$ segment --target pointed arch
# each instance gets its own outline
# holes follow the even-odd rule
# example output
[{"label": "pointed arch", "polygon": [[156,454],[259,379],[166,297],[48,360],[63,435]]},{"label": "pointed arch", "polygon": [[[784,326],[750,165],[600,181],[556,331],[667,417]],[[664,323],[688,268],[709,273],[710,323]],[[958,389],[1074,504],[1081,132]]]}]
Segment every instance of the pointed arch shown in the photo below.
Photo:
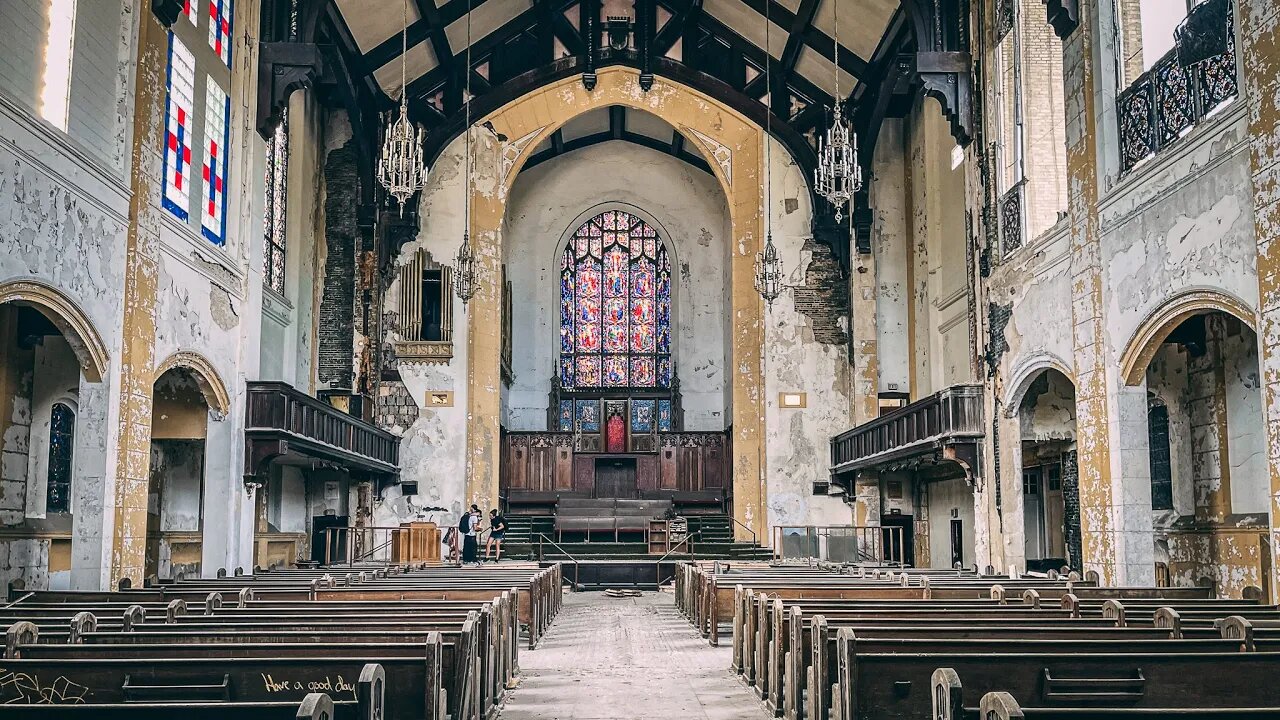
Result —
[{"label": "pointed arch", "polygon": [[58,289],[41,281],[32,279],[23,279],[0,282],[0,305],[11,303],[28,306],[37,310],[58,328],[71,347],[78,360],[85,378],[91,382],[101,382],[107,372],[109,357],[106,346],[93,324],[78,304]]},{"label": "pointed arch", "polygon": [[155,368],[152,377],[152,384],[170,370],[181,368],[189,371],[205,399],[207,405],[221,417],[225,417],[230,412],[231,406],[230,394],[211,362],[198,353],[191,351],[178,351],[169,356]]},{"label": "pointed arch", "polygon": [[1207,288],[1194,288],[1177,293],[1162,303],[1142,320],[1126,345],[1120,361],[1121,376],[1125,385],[1136,386],[1143,382],[1148,365],[1168,335],[1184,321],[1193,316],[1218,311],[1234,316],[1256,332],[1258,325],[1256,314],[1252,308],[1238,297],[1217,289]]}]

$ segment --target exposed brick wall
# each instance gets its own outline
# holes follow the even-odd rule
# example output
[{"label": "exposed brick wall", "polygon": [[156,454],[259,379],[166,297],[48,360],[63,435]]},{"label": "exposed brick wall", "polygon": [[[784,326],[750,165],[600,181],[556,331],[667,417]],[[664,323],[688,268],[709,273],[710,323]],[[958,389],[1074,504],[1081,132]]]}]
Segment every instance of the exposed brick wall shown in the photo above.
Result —
[{"label": "exposed brick wall", "polygon": [[384,381],[379,385],[375,421],[383,429],[398,435],[403,433],[419,418],[419,408],[412,395],[403,382],[397,381]]},{"label": "exposed brick wall", "polygon": [[847,317],[849,306],[848,284],[838,260],[833,254],[830,247],[808,240],[803,249],[811,253],[811,259],[805,270],[804,285],[793,290],[795,309],[812,320],[815,339],[818,343],[842,345],[849,342],[848,334],[841,321]]},{"label": "exposed brick wall", "polygon": [[360,230],[358,220],[359,184],[355,150],[351,141],[344,146],[329,153],[324,170],[326,187],[325,210],[325,240],[327,248],[322,295],[319,316],[318,379],[332,388],[351,388],[353,381],[353,361],[356,251]]},{"label": "exposed brick wall", "polygon": [[1079,477],[1077,451],[1071,450],[1063,454],[1061,461],[1062,491],[1064,506],[1064,539],[1068,557],[1068,564],[1073,570],[1083,573]]},{"label": "exposed brick wall", "polygon": [[988,368],[988,377],[993,377],[1003,355],[1010,349],[1004,333],[1011,318],[1013,307],[1012,303],[1005,304],[989,303],[988,318],[988,339],[985,357]]}]

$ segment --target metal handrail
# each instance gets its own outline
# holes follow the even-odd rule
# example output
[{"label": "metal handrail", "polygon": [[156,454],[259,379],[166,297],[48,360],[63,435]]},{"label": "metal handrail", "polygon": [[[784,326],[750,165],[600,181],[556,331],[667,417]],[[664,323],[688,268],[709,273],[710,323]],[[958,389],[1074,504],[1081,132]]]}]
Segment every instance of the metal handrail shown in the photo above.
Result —
[{"label": "metal handrail", "polygon": [[731,515],[726,516],[736,525],[741,527],[751,535],[751,542],[756,545],[758,545],[758,537],[755,531],[751,528],[738,520]]},{"label": "metal handrail", "polygon": [[538,561],[542,562],[544,558],[543,541],[551,544],[567,557],[574,565],[574,589],[576,593],[579,582],[579,568],[580,562],[571,554],[556,542],[547,537],[545,533],[538,532],[539,541],[538,550]]},{"label": "metal handrail", "polygon": [[[701,537],[703,531],[699,530],[691,533],[687,533],[685,538],[675,544],[665,553],[654,562],[660,563],[670,555],[676,551],[680,546],[689,543],[695,535]],[[692,544],[689,547],[690,560],[694,560],[694,553]]]}]

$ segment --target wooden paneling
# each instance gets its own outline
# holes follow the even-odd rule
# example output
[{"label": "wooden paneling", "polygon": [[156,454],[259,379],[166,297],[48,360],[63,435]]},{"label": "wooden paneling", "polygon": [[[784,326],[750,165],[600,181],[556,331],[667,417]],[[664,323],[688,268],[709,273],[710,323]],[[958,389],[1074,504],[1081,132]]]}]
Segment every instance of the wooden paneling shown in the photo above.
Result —
[{"label": "wooden paneling", "polygon": [[627,457],[636,459],[636,478],[638,491],[667,490],[692,491],[727,487],[731,479],[728,439],[725,433],[660,433],[658,453],[632,453],[613,455],[575,451],[572,433],[506,433],[503,440],[506,446],[502,454],[504,465],[501,474],[502,489],[535,492],[569,491],[591,493],[595,486],[595,459],[599,457]]}]

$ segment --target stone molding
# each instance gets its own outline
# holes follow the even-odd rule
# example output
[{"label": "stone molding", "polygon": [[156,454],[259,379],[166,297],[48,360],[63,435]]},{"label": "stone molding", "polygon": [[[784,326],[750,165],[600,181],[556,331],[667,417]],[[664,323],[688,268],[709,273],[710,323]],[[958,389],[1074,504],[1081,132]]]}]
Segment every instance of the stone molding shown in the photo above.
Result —
[{"label": "stone molding", "polygon": [[11,303],[22,303],[36,306],[62,333],[76,355],[86,378],[92,382],[101,382],[107,371],[109,357],[105,344],[87,316],[77,304],[56,288],[35,279],[0,282],[0,304]]}]

